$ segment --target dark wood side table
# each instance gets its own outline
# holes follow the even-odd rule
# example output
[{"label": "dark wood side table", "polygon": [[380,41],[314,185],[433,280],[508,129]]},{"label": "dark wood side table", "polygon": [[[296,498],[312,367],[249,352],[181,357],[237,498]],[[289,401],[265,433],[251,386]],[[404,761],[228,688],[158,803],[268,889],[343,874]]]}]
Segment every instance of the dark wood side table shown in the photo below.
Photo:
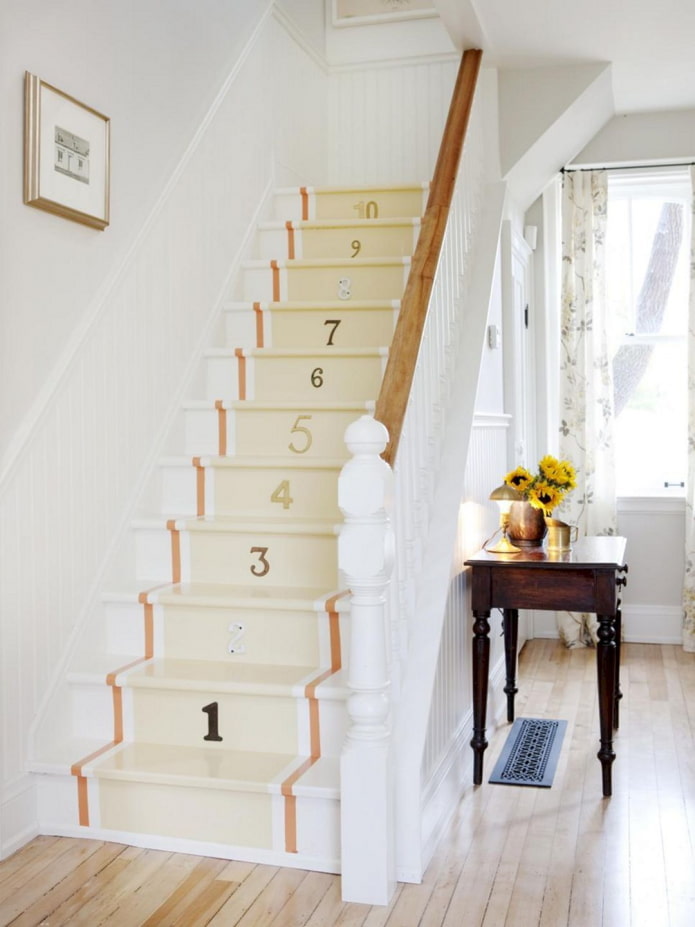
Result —
[{"label": "dark wood side table", "polygon": [[621,537],[584,537],[575,543],[570,551],[557,553],[542,548],[526,548],[516,554],[497,554],[482,550],[464,562],[471,569],[473,625],[473,718],[474,784],[482,783],[484,752],[488,744],[485,736],[489,671],[489,621],[491,609],[499,608],[503,611],[506,675],[507,721],[514,721],[518,627],[518,609],[561,610],[596,613],[599,623],[596,653],[600,730],[600,748],[597,755],[602,767],[603,796],[612,795],[613,731],[618,725],[619,680],[620,610],[619,588],[626,580],[617,574],[628,572],[624,559],[626,539]]}]

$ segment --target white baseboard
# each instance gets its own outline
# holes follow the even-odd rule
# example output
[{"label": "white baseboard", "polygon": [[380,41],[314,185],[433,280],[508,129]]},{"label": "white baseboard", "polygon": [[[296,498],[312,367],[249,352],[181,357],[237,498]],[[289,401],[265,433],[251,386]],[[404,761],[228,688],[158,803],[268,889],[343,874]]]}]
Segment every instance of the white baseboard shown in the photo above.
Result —
[{"label": "white baseboard", "polygon": [[35,787],[31,776],[26,775],[3,790],[0,806],[0,861],[7,858],[35,837],[39,833],[37,820]]},{"label": "white baseboard", "polygon": [[[651,605],[623,605],[622,612],[623,641],[637,643],[678,644],[682,643],[682,610],[679,606]],[[559,637],[556,624],[556,612],[542,611],[534,611],[531,616],[532,637],[554,639]]]}]

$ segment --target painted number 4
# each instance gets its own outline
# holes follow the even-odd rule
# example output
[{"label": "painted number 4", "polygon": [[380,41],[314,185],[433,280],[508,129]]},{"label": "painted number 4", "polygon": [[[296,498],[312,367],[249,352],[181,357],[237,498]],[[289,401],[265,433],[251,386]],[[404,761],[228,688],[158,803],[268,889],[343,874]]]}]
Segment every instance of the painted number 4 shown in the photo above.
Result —
[{"label": "painted number 4", "polygon": [[271,502],[280,503],[286,511],[294,501],[290,494],[290,485],[289,480],[283,480],[276,488],[270,497]]}]

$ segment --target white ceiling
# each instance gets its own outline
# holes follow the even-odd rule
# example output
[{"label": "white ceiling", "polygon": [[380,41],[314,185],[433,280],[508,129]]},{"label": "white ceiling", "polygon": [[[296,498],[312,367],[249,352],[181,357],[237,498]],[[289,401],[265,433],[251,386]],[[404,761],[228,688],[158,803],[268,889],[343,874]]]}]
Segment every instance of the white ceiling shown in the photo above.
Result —
[{"label": "white ceiling", "polygon": [[597,62],[611,62],[615,109],[619,113],[695,108],[695,0],[433,0],[459,47],[483,47],[485,64],[513,68]]}]

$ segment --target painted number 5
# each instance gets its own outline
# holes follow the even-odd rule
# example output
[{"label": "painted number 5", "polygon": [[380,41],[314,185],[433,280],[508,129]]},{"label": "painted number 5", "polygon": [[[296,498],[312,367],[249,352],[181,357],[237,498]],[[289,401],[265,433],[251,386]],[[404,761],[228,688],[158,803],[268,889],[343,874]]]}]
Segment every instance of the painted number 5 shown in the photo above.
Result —
[{"label": "painted number 5", "polygon": [[[312,445],[312,435],[309,429],[305,426],[298,424],[302,421],[307,420],[311,420],[312,416],[307,414],[297,416],[297,417],[291,430],[291,434],[298,434],[302,436],[300,439],[292,439],[288,446],[291,451],[298,454],[306,453]],[[295,440],[298,440],[299,446],[295,446]]]}]

